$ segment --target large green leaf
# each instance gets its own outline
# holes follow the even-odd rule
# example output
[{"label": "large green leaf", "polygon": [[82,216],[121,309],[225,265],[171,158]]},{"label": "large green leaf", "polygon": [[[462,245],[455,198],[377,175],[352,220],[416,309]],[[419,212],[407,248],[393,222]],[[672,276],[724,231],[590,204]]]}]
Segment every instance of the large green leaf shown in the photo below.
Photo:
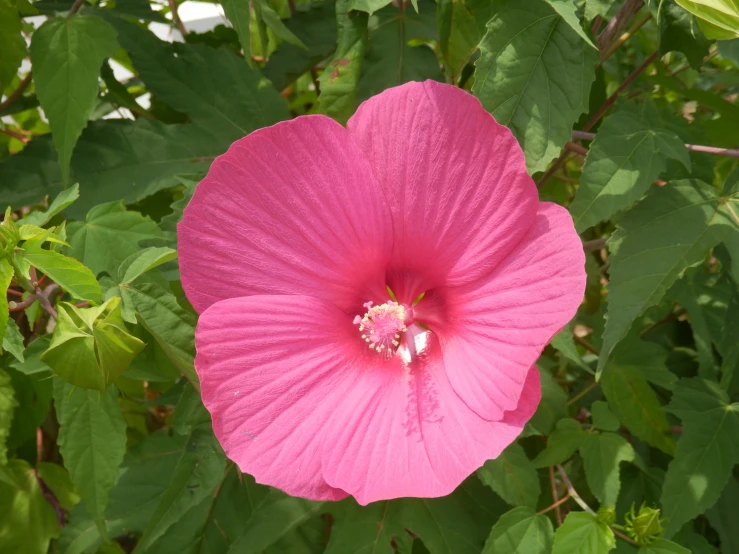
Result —
[{"label": "large green leaf", "polygon": [[114,29],[99,17],[75,14],[68,18],[55,17],[46,21],[33,35],[30,50],[37,95],[50,124],[52,135],[59,157],[63,182],[68,182],[70,162],[75,145],[93,110],[98,93],[98,79],[101,65],[106,58],[112,56],[117,46]]},{"label": "large green leaf", "polygon": [[44,273],[75,298],[99,303],[101,296],[101,288],[93,273],[84,265],[77,260],[63,255],[51,250],[42,249],[40,243],[28,241],[19,255],[31,265]]},{"label": "large green leaf", "polygon": [[730,404],[727,394],[716,383],[698,378],[680,380],[677,386],[668,409],[682,420],[683,432],[677,446],[677,452],[668,467],[661,500],[664,515],[668,518],[665,535],[669,537],[678,531],[683,524],[708,509],[718,500],[735,464],[739,463],[739,443],[735,440],[739,433],[739,403]]},{"label": "large green leaf", "polygon": [[691,13],[699,19],[699,25],[704,34],[710,39],[725,40],[739,38],[739,4],[734,0],[675,0],[679,5]]},{"label": "large green leaf", "polygon": [[620,475],[620,462],[635,460],[635,453],[633,447],[622,437],[614,433],[592,433],[585,438],[580,449],[580,453],[583,459],[585,474],[590,489],[595,497],[599,500],[602,505],[616,505],[621,484]]},{"label": "large green leaf", "polygon": [[549,554],[551,551],[554,531],[551,521],[547,516],[538,514],[528,507],[517,507],[502,516],[492,529],[481,554]]},{"label": "large green leaf", "polygon": [[664,0],[658,4],[659,18],[660,39],[659,48],[660,54],[665,54],[672,51],[676,51],[684,53],[692,67],[697,69],[703,62],[704,57],[708,55],[710,42],[703,34],[699,28],[695,19],[672,0]]},{"label": "large green leaf", "polygon": [[378,94],[388,88],[412,81],[422,81],[428,79],[443,81],[443,75],[434,52],[425,44],[410,46],[412,39],[435,40],[438,36],[434,3],[427,0],[420,0],[419,5],[419,14],[407,9],[400,10],[393,5],[383,8],[370,23],[369,49],[363,63],[362,72],[359,84],[360,100]]},{"label": "large green leaf", "polygon": [[251,16],[250,2],[247,0],[219,0],[226,16],[232,24],[238,35],[239,41],[243,49],[245,58],[247,64],[252,65],[251,55],[251,34],[250,30]]},{"label": "large green leaf", "polygon": [[486,461],[482,468],[478,469],[478,475],[483,482],[489,486],[504,500],[512,506],[527,506],[532,508],[536,507],[541,490],[539,481],[535,467],[528,459],[522,447],[515,442],[507,448],[495,459]]},{"label": "large green leaf", "polygon": [[487,33],[480,43],[481,56],[476,63],[475,80],[472,90],[484,106],[500,123],[510,127],[523,149],[530,173],[543,170],[570,138],[573,125],[580,115],[588,109],[589,91],[595,76],[593,67],[597,61],[597,54],[550,5],[539,0],[522,0],[509,3],[488,22]]},{"label": "large green leaf", "polygon": [[658,540],[650,544],[643,546],[639,549],[638,554],[691,554],[691,551],[673,542],[663,539],[658,539]]},{"label": "large green leaf", "polygon": [[58,537],[60,528],[59,523],[52,507],[45,499],[41,486],[34,470],[25,460],[13,459],[5,466],[0,466],[0,515],[0,553],[46,554],[49,550],[50,539]]},{"label": "large green leaf", "polygon": [[359,81],[361,72],[363,59],[368,45],[368,17],[362,12],[357,11],[347,12],[347,0],[337,0],[336,5],[336,18],[338,29],[338,43],[335,54],[328,63],[327,68],[319,77],[320,89],[318,104],[319,111],[334,118],[344,124],[354,112],[356,108]]},{"label": "large green leaf", "polygon": [[195,316],[181,307],[173,295],[154,284],[142,283],[120,288],[124,301],[128,300],[134,305],[142,323],[155,338],[169,358],[175,365],[193,384],[197,384],[198,380],[194,365],[195,349],[194,342]]},{"label": "large green leaf", "polygon": [[555,532],[552,554],[606,554],[616,546],[615,536],[608,526],[597,520],[595,516],[585,512],[570,512],[561,526]]},{"label": "large green leaf", "polygon": [[350,499],[337,506],[336,518],[325,554],[343,554],[348,552],[367,554],[392,554],[391,540],[395,537],[402,537],[409,531],[421,539],[431,554],[479,554],[481,547],[493,524],[503,511],[500,501],[475,478],[467,480],[451,494],[445,497],[433,499],[402,499],[373,503],[363,508]]},{"label": "large green leaf", "polygon": [[674,455],[676,446],[671,434],[665,413],[654,391],[649,384],[643,370],[658,367],[665,368],[667,352],[657,344],[635,339],[627,339],[616,348],[601,377],[601,384],[609,405],[623,423],[632,433],[646,442],[670,455]]},{"label": "large green leaf", "polygon": [[258,70],[250,68],[243,60],[233,53],[224,49],[215,49],[202,45],[175,45],[159,40],[153,33],[134,24],[120,20],[111,21],[118,32],[119,41],[129,54],[134,66],[150,92],[176,110],[188,115],[193,122],[224,150],[234,141],[261,127],[268,126],[288,117],[287,106],[276,90],[265,81]]},{"label": "large green leaf", "polygon": [[115,481],[126,450],[126,425],[117,402],[117,390],[111,385],[105,393],[75,387],[57,378],[54,382],[54,398],[57,416],[60,426],[58,441],[65,466],[69,471],[70,477],[77,488],[87,510],[102,535],[106,535],[105,511],[108,504],[110,492]]},{"label": "large green leaf", "polygon": [[[81,199],[67,209],[67,213],[80,219],[91,208],[101,203],[119,200],[135,201],[178,183],[174,175],[197,173],[207,170],[213,158],[224,149],[194,125],[167,125],[141,118],[135,122],[123,121],[99,121],[91,123],[80,137],[71,163],[72,179],[80,183]],[[0,165],[0,181],[4,183],[0,191],[0,203],[21,206],[40,201],[44,196],[58,194],[62,189],[62,179],[51,142],[48,137],[35,137],[21,153],[10,157]]]},{"label": "large green leaf", "polygon": [[643,195],[666,168],[668,158],[677,160],[690,169],[688,151],[679,137],[667,129],[654,126],[653,119],[627,112],[616,112],[604,121],[590,147],[586,159],[575,198],[569,209],[579,233],[592,226],[611,217],[620,210],[626,208]]},{"label": "large green leaf", "polygon": [[112,276],[116,275],[121,264],[126,258],[140,251],[139,243],[143,240],[161,239],[164,235],[154,221],[138,212],[127,210],[121,202],[113,202],[97,206],[88,212],[85,222],[73,222],[68,227],[68,241],[70,245],[69,253],[81,261],[96,274],[105,271]]},{"label": "large green leaf", "polygon": [[10,377],[4,370],[0,369],[0,466],[7,464],[7,443],[11,428],[14,410],[18,403],[15,397],[15,392]]},{"label": "large green leaf", "polygon": [[699,181],[676,181],[655,190],[622,217],[610,242],[619,245],[611,257],[607,318],[598,369],[602,370],[616,345],[627,333],[632,323],[645,309],[658,303],[670,287],[688,267],[701,261],[709,249],[739,230],[739,222],[734,221],[727,204],[739,200],[739,193],[728,190],[723,198],[711,187]]},{"label": "large green leaf", "polygon": [[21,32],[21,19],[13,2],[9,0],[0,0],[0,52],[2,52],[0,59],[0,95],[9,85],[16,74],[16,72],[26,54],[26,44]]},{"label": "large green leaf", "polygon": [[159,538],[175,523],[192,508],[199,504],[210,495],[222,480],[225,468],[225,457],[211,430],[197,426],[190,434],[184,451],[172,475],[171,481],[159,500],[155,509],[134,552],[138,554],[145,550]]},{"label": "large green leaf", "polygon": [[731,477],[721,496],[714,506],[707,511],[706,515],[711,525],[718,533],[721,540],[722,552],[726,553],[739,552],[739,526],[736,525],[735,515],[739,509],[739,482],[736,478]]},{"label": "large green leaf", "polygon": [[439,47],[444,65],[445,73],[449,82],[454,83],[458,81],[461,72],[477,49],[480,38],[477,22],[466,0],[439,0],[437,7],[437,19],[439,30]]}]

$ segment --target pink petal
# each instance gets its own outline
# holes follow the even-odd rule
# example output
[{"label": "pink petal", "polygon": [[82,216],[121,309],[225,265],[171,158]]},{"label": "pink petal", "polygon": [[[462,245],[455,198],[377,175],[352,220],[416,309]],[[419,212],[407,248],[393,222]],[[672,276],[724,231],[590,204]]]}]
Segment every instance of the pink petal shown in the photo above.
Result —
[{"label": "pink petal", "polygon": [[[351,493],[362,505],[379,500],[403,497],[438,497],[451,493],[459,484],[488,459],[494,458],[519,435],[526,421],[533,415],[541,396],[538,372],[535,367],[531,369],[517,410],[506,413],[502,421],[485,421],[467,407],[451,387],[440,357],[432,352],[428,359],[404,370],[396,366],[393,371],[363,372],[360,381],[349,390],[343,403],[336,409],[329,425],[323,451],[323,473],[328,484]],[[431,349],[439,349],[436,343]]]},{"label": "pink petal", "polygon": [[359,310],[363,302],[385,291],[385,266],[391,250],[392,226],[386,201],[373,176],[368,162],[344,128],[329,118],[317,115],[301,117],[259,130],[234,143],[226,154],[216,159],[207,176],[198,186],[178,228],[180,266],[183,285],[189,299],[198,312],[223,299],[260,294],[305,294],[329,300],[351,312]]},{"label": "pink petal", "polygon": [[431,81],[421,83],[413,82],[387,90],[363,103],[348,123],[348,130],[371,161],[374,171],[390,202],[395,230],[393,267],[404,272],[425,274],[425,289],[443,285],[457,285],[485,275],[501,261],[523,237],[536,213],[537,193],[535,185],[526,172],[524,157],[518,143],[507,128],[498,124],[473,96],[456,87]]},{"label": "pink petal", "polygon": [[449,379],[454,389],[472,410],[485,419],[494,421],[504,417],[504,412],[516,408],[529,369],[551,338],[571,320],[583,298],[586,278],[583,248],[567,209],[550,203],[541,203],[533,225],[525,237],[499,266],[482,281],[446,293],[448,317],[454,324],[455,330],[441,334],[443,356]]},{"label": "pink petal", "polygon": [[348,316],[328,303],[305,296],[252,296],[225,300],[212,305],[200,317],[196,334],[197,348],[196,367],[201,383],[202,398],[212,417],[215,434],[228,456],[238,464],[242,471],[252,474],[258,482],[277,487],[290,494],[311,499],[340,499],[346,496],[345,492],[326,483],[321,473],[321,452],[324,431],[343,397],[344,382],[361,373],[356,363],[369,353]]}]

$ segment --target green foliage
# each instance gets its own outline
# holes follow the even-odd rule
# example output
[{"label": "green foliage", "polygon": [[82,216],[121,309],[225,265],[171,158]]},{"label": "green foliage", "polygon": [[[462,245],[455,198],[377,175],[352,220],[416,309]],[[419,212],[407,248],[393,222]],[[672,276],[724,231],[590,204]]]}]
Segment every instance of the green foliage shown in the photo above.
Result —
[{"label": "green foliage", "polygon": [[[0,233],[0,552],[31,554],[604,554],[727,554],[739,551],[739,480],[739,164],[734,150],[739,144],[739,21],[734,0],[662,0],[645,3],[599,0],[219,0],[225,17],[209,28],[173,16],[181,1],[121,0],[99,2],[0,0],[0,206],[7,209]],[[323,114],[345,125],[361,102],[396,85],[430,78],[467,90],[518,139],[541,200],[567,207],[585,247],[586,295],[575,316],[547,345],[536,362],[542,398],[519,438],[443,498],[395,498],[361,506],[352,498],[333,503],[299,498],[258,483],[225,456],[200,393],[195,342],[198,317],[184,294],[177,252],[177,224],[213,160],[245,135],[297,116]],[[496,149],[481,144],[480,157]],[[274,144],[291,154],[293,145]]]}]

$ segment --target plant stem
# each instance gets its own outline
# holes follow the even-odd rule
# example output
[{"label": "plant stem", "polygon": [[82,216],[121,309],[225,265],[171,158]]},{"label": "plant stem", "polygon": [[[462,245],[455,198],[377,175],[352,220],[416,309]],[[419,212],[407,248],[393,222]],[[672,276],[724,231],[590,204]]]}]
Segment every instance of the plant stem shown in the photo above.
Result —
[{"label": "plant stem", "polygon": [[616,529],[612,527],[611,528],[611,529],[615,535],[616,535],[622,539],[634,545],[638,544],[633,540]]},{"label": "plant stem", "polygon": [[569,496],[584,510],[592,515],[596,515],[595,511],[592,510],[582,499],[574,488],[567,475],[562,465],[558,464],[556,467],[561,477],[567,488]]},{"label": "plant stem", "polygon": [[82,5],[84,1],[85,0],[75,0],[74,4],[72,6],[67,14],[66,19],[70,19],[71,16],[79,10]]},{"label": "plant stem", "polygon": [[[711,154],[721,156],[725,156],[739,158],[739,149],[729,149],[710,146],[689,144],[685,144],[686,148],[691,151]],[[597,134],[576,130],[572,130],[572,138],[580,140],[594,140]]]},{"label": "plant stem", "polygon": [[[551,505],[538,512],[537,511],[537,515],[541,515],[546,513],[552,510],[556,510],[559,511],[559,506],[569,500],[570,497],[568,493],[564,497],[558,500]],[[559,517],[558,520],[559,523]]]},{"label": "plant stem", "polygon": [[21,81],[18,86],[13,92],[9,94],[5,101],[0,104],[0,113],[5,111],[19,98],[28,86],[32,80],[32,74],[30,71]]},{"label": "plant stem", "polygon": [[29,139],[23,135],[17,132],[10,129],[4,128],[6,129],[0,129],[0,132],[16,139],[26,144],[29,142]]},{"label": "plant stem", "polygon": [[606,60],[645,24],[652,18],[651,12],[648,12],[634,23],[630,29],[624,33],[610,46],[606,52],[601,55],[601,60],[596,67],[600,66]]},{"label": "plant stem", "polygon": [[[549,470],[550,484],[552,493],[552,497],[554,501],[553,506],[555,510],[555,515],[558,526],[562,525],[562,520],[563,522],[560,506],[560,502],[557,498],[558,496],[555,477],[554,468],[550,465]],[[565,495],[565,499],[569,499],[569,495]]]},{"label": "plant stem", "polygon": [[588,342],[581,338],[576,335],[573,335],[573,339],[574,341],[582,346],[592,353],[596,355],[598,355],[599,354],[596,348]]},{"label": "plant stem", "polygon": [[587,241],[583,243],[583,249],[586,253],[594,251],[599,250],[605,247],[607,239],[605,238],[598,239]]},{"label": "plant stem", "polygon": [[187,34],[187,31],[184,25],[179,16],[178,12],[178,8],[175,0],[169,0],[169,5],[172,16],[173,21],[176,26],[184,38]]},{"label": "plant stem", "polygon": [[601,52],[608,52],[614,42],[616,37],[620,35],[633,17],[644,5],[643,0],[626,0],[614,16],[609,22],[606,27],[597,38],[597,44]]},{"label": "plant stem", "polygon": [[599,383],[598,381],[594,381],[586,387],[575,396],[569,400],[568,400],[567,404],[568,406],[573,404],[587,394],[596,387]]}]

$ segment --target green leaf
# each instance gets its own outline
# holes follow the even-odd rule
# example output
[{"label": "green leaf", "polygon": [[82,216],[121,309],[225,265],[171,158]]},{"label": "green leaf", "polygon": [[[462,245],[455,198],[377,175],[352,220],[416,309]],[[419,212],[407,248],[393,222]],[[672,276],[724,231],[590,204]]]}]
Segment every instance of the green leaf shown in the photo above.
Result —
[{"label": "green leaf", "polygon": [[492,529],[481,554],[516,554],[520,553],[535,554],[549,554],[551,551],[554,531],[551,521],[546,515],[537,515],[535,511],[528,507],[517,507],[502,516]]},{"label": "green leaf", "polygon": [[318,101],[318,108],[320,112],[329,116],[344,124],[355,111],[357,102],[358,87],[363,61],[368,45],[368,17],[362,11],[348,12],[347,7],[347,0],[338,0],[336,4],[336,18],[338,29],[338,44],[334,55],[319,78],[320,90]]},{"label": "green leaf", "polygon": [[605,431],[618,431],[621,425],[621,424],[618,418],[611,410],[608,403],[603,401],[598,400],[593,403],[591,408],[593,424],[595,428]]},{"label": "green leaf", "polygon": [[570,138],[573,125],[580,115],[588,110],[589,90],[595,76],[593,68],[598,59],[597,52],[585,44],[583,40],[549,4],[536,0],[522,0],[509,3],[488,22],[487,33],[480,43],[481,56],[476,63],[475,82],[472,89],[483,105],[500,123],[509,126],[521,145],[526,157],[528,171],[532,173],[543,170]]},{"label": "green leaf", "polygon": [[710,43],[703,34],[699,28],[695,19],[687,12],[671,0],[663,0],[659,5],[659,26],[660,34],[659,51],[661,55],[674,51],[682,52],[687,58],[691,66],[696,69],[702,65],[704,57],[708,56]]},{"label": "green leaf", "polygon": [[60,465],[48,462],[39,462],[37,465],[37,470],[39,477],[44,483],[53,493],[62,508],[70,512],[81,500],[75,486],[71,481],[68,471]]},{"label": "green leaf", "polygon": [[706,516],[711,525],[717,532],[721,540],[722,552],[726,553],[739,552],[739,526],[737,526],[735,516],[739,507],[739,481],[732,476],[715,505],[706,512]]},{"label": "green leaf", "polygon": [[151,247],[139,251],[132,254],[122,262],[117,273],[120,284],[129,284],[143,274],[161,265],[177,258],[177,251],[173,249],[164,247]]},{"label": "green leaf", "polygon": [[691,551],[675,543],[665,539],[660,539],[651,544],[642,546],[639,550],[637,554],[691,554]]},{"label": "green leaf", "polygon": [[579,449],[587,434],[583,430],[581,424],[576,420],[569,418],[565,418],[558,421],[556,427],[547,440],[546,448],[541,452],[537,456],[533,461],[534,467],[539,468],[548,467],[563,463],[568,459]]},{"label": "green leaf", "polygon": [[388,88],[412,81],[420,81],[431,79],[440,81],[444,80],[436,55],[426,44],[411,46],[412,39],[434,40],[438,38],[435,7],[434,3],[427,0],[421,0],[419,14],[407,9],[400,10],[393,5],[383,8],[370,22],[369,48],[363,64],[359,87],[360,100],[378,94]]},{"label": "green leaf", "polygon": [[286,28],[302,41],[309,48],[306,49],[283,42],[270,57],[264,69],[264,74],[274,85],[278,90],[282,90],[330,56],[337,47],[337,28],[334,16],[334,2],[313,2],[305,9],[298,9],[285,23]]},{"label": "green leaf", "polygon": [[3,54],[0,60],[0,94],[8,87],[15,76],[18,69],[23,59],[26,55],[26,44],[21,32],[21,19],[15,6],[8,0],[0,0],[0,50]]},{"label": "green leaf", "polygon": [[[688,267],[701,261],[709,249],[739,230],[739,224],[733,220],[726,203],[713,188],[699,181],[677,181],[653,191],[622,217],[611,242],[620,241],[616,252],[611,254],[607,317],[598,369],[602,371],[616,344],[625,336],[633,321],[647,308],[658,303],[665,293]],[[733,193],[728,196],[728,201],[735,202],[739,194]]]},{"label": "green leaf", "polygon": [[482,482],[489,486],[504,500],[512,506],[527,506],[535,509],[541,491],[539,481],[535,467],[528,459],[522,447],[515,442],[507,448],[495,459],[486,461],[477,473]]},{"label": "green leaf", "polygon": [[251,31],[250,33],[251,17],[250,2],[247,0],[219,0],[226,16],[233,26],[237,33],[239,40],[244,52],[244,56],[247,64],[252,65],[251,42]]},{"label": "green leaf", "polygon": [[280,40],[308,51],[308,47],[286,27],[275,10],[271,8],[267,0],[256,0],[261,4],[260,14],[263,21],[266,25]]},{"label": "green leaf", "polygon": [[6,465],[8,461],[7,454],[8,453],[7,446],[8,438],[10,433],[14,410],[18,403],[15,397],[15,392],[11,382],[10,376],[0,368],[0,466]]},{"label": "green leaf", "polygon": [[392,0],[349,0],[348,5],[348,10],[357,10],[369,13],[370,15],[386,6],[390,4]]},{"label": "green leaf", "polygon": [[708,39],[727,40],[739,37],[739,7],[734,0],[675,0],[679,5],[699,19],[699,26]]},{"label": "green leaf", "polygon": [[585,363],[577,350],[574,342],[572,328],[570,324],[552,338],[550,342],[551,346],[559,351],[568,359],[573,362],[579,367],[590,373],[593,373],[589,366]]},{"label": "green leaf", "polygon": [[616,505],[620,488],[620,463],[626,461],[630,462],[635,460],[635,453],[633,447],[622,437],[613,433],[592,433],[586,437],[580,449],[580,453],[583,459],[586,478],[592,492],[602,505]]},{"label": "green leaf", "polygon": [[41,357],[42,361],[50,366],[56,374],[69,383],[84,388],[105,391],[109,384],[115,382],[128,367],[133,359],[144,347],[144,343],[128,333],[121,317],[121,300],[115,296],[99,307],[91,308],[77,308],[74,304],[60,303],[58,312],[59,316],[49,348]]},{"label": "green leaf", "polygon": [[2,341],[2,348],[15,357],[18,362],[24,362],[24,338],[17,325],[13,319],[9,319],[6,325]]},{"label": "green leaf", "polygon": [[540,433],[547,435],[554,429],[556,423],[563,418],[567,417],[567,395],[564,390],[555,380],[550,372],[545,369],[537,367],[541,380],[542,398],[534,415],[529,422],[530,426]]},{"label": "green leaf", "polygon": [[25,460],[13,459],[5,466],[0,466],[0,512],[3,516],[0,520],[0,552],[31,554],[46,554],[49,550],[50,540],[59,536],[59,523],[52,507],[46,500],[38,480],[33,469]]},{"label": "green leaf", "polygon": [[174,295],[152,284],[141,284],[136,286],[122,287],[122,294],[132,302],[140,316],[141,322],[157,341],[164,351],[179,370],[197,387],[198,380],[194,367],[195,348],[194,343],[194,332],[196,319],[194,315],[184,310],[178,303]]},{"label": "green leaf", "polygon": [[98,17],[75,14],[68,18],[56,17],[48,20],[33,33],[30,51],[37,96],[49,122],[55,146],[58,153],[63,182],[68,182],[70,162],[75,145],[93,110],[98,93],[98,78],[103,61],[112,55],[117,47],[115,32],[108,23]]},{"label": "green leaf", "polygon": [[595,49],[598,49],[583,29],[579,18],[576,13],[577,5],[569,0],[546,0],[570,27],[574,31],[590,46]]},{"label": "green leaf", "polygon": [[155,510],[143,534],[134,551],[137,554],[144,551],[159,538],[192,507],[196,506],[211,494],[223,478],[225,467],[225,458],[217,441],[210,430],[196,428],[191,432],[181,458],[178,462],[166,491],[162,494]]},{"label": "green leaf", "polygon": [[11,264],[5,257],[0,260],[0,335],[4,335],[7,324],[9,319],[7,291],[14,274],[14,270]]},{"label": "green leaf", "polygon": [[669,538],[676,533],[684,523],[701,514],[718,500],[735,464],[739,463],[739,445],[735,439],[739,434],[739,403],[730,404],[727,394],[716,383],[698,378],[679,380],[668,409],[682,420],[683,432],[677,445],[677,452],[668,467],[661,500],[664,515],[667,519],[665,535]]},{"label": "green leaf", "polygon": [[336,506],[334,523],[326,554],[343,554],[347,552],[392,554],[391,540],[395,537],[404,536],[409,531],[421,539],[427,549],[434,554],[479,554],[481,547],[493,524],[505,509],[500,505],[500,514],[494,505],[501,502],[475,478],[466,481],[452,493],[446,497],[431,499],[414,499],[410,498],[374,503],[361,508],[351,498]]},{"label": "green leaf", "polygon": [[686,168],[690,168],[689,152],[679,137],[667,129],[655,127],[648,117],[640,117],[628,112],[618,112],[605,119],[589,149],[575,198],[569,209],[579,233],[600,222],[608,219],[620,210],[626,208],[643,195],[666,168],[668,158],[680,161]]},{"label": "green leaf", "polygon": [[79,184],[75,183],[74,185],[58,194],[47,210],[32,212],[18,221],[18,225],[28,225],[43,226],[50,221],[53,217],[78,200],[79,196]]},{"label": "green leaf", "polygon": [[138,212],[127,210],[120,201],[97,206],[88,212],[85,222],[74,222],[68,225],[68,241],[70,245],[69,254],[80,260],[96,274],[104,271],[116,276],[121,263],[130,256],[141,251],[140,242],[144,240],[162,239],[164,234],[154,221]]},{"label": "green leaf", "polygon": [[[72,160],[72,180],[80,182],[81,199],[66,210],[70,215],[81,219],[88,210],[101,203],[120,200],[131,202],[144,198],[162,189],[179,184],[174,175],[204,172],[214,157],[223,152],[223,148],[194,125],[167,125],[142,118],[135,122],[107,120],[92,122],[81,135]],[[59,193],[62,189],[62,179],[49,136],[35,137],[21,153],[10,157],[0,165],[0,179],[4,184],[0,191],[0,203],[19,206],[37,202],[45,196]]]},{"label": "green leaf", "polygon": [[233,53],[224,49],[215,49],[202,45],[175,45],[159,40],[153,33],[134,24],[120,20],[110,21],[118,32],[119,41],[129,54],[135,68],[151,93],[174,109],[188,115],[194,124],[203,130],[223,151],[236,140],[259,128],[268,126],[288,117],[287,106],[277,91],[266,82],[258,70],[250,68],[243,60]]},{"label": "green leaf", "polygon": [[481,37],[475,17],[466,0],[441,0],[437,6],[437,22],[439,30],[439,46],[448,82],[457,83],[462,71],[476,50]]},{"label": "green leaf", "polygon": [[64,462],[88,512],[94,521],[101,535],[106,536],[106,526],[104,516],[110,494],[124,456],[126,447],[126,425],[117,402],[117,391],[112,385],[105,393],[75,387],[57,378],[54,382],[54,399],[60,427],[58,442]]},{"label": "green leaf", "polygon": [[614,535],[608,526],[597,520],[595,516],[585,512],[570,512],[563,523],[555,532],[552,554],[605,554],[617,546]]},{"label": "green leaf", "polygon": [[616,348],[602,375],[601,384],[609,405],[622,422],[635,436],[673,456],[676,446],[663,409],[654,391],[647,381],[650,371],[660,368],[666,372],[667,352],[657,344],[630,337]]},{"label": "green leaf", "polygon": [[18,255],[30,264],[45,274],[73,297],[81,300],[85,300],[96,303],[100,301],[101,295],[101,288],[92,271],[77,260],[63,255],[51,250],[42,249],[40,243],[31,244],[29,240]]}]

